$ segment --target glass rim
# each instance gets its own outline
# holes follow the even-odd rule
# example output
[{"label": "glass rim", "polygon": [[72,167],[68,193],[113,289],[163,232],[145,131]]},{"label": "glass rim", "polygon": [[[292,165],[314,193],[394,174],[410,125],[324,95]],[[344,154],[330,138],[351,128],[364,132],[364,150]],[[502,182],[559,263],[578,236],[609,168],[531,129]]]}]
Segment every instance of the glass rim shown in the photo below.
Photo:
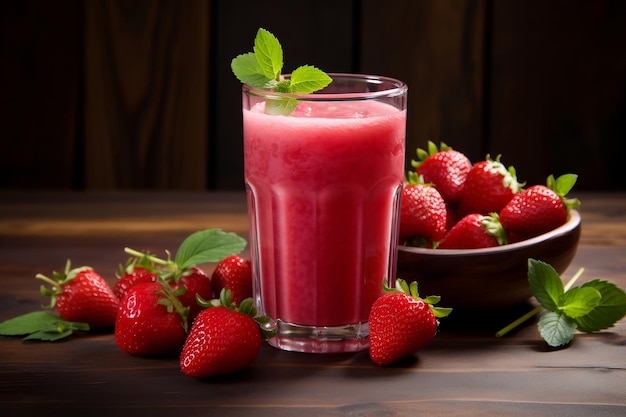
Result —
[{"label": "glass rim", "polygon": [[[345,73],[327,73],[334,80],[350,80],[360,82],[364,84],[374,84],[378,85],[387,84],[391,87],[380,90],[373,91],[326,93],[318,92],[307,94],[281,93],[252,87],[246,84],[242,86],[243,92],[252,95],[265,98],[294,98],[303,101],[319,101],[323,100],[328,101],[336,100],[357,99],[365,100],[374,99],[378,99],[382,97],[396,97],[404,95],[408,90],[408,85],[401,80],[390,77],[365,74]],[[284,78],[288,78],[291,74],[284,74]]]}]

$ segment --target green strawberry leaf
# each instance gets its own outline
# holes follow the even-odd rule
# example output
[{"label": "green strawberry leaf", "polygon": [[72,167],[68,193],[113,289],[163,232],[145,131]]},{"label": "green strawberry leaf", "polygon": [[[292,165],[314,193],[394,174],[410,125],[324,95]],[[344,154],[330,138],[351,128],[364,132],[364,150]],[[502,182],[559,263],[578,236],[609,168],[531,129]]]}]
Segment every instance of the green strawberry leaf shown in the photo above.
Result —
[{"label": "green strawberry leaf", "polygon": [[593,288],[601,294],[601,298],[598,304],[589,313],[575,318],[578,329],[583,332],[590,333],[611,327],[626,315],[626,292],[612,283],[604,280],[595,279],[582,285],[581,288]]},{"label": "green strawberry leaf", "polygon": [[564,293],[564,287],[558,272],[550,265],[544,262],[533,259],[528,259],[528,277],[531,290],[538,302],[548,311],[557,311],[561,299]]},{"label": "green strawberry leaf", "polygon": [[181,244],[176,253],[175,262],[181,270],[187,268],[204,263],[213,262],[217,262],[232,254],[240,253],[245,247],[247,243],[246,240],[233,233],[228,233],[218,229],[207,229],[190,234]]},{"label": "green strawberry leaf", "polygon": [[600,302],[602,296],[600,292],[594,288],[588,287],[575,287],[565,292],[559,303],[559,310],[571,318],[575,318],[586,315],[592,311]]},{"label": "green strawberry leaf", "polygon": [[577,180],[578,176],[570,173],[562,175],[555,179],[553,175],[548,176],[546,183],[546,186],[554,191],[562,200],[568,210],[578,208],[580,205],[580,201],[575,198],[566,198],[567,195],[571,190],[574,186]]},{"label": "green strawberry leaf", "polygon": [[554,347],[564,346],[570,343],[574,336],[576,328],[576,322],[564,314],[555,312],[547,312],[539,319],[538,324],[539,333],[549,346]]},{"label": "green strawberry leaf", "polygon": [[70,335],[75,331],[89,331],[89,325],[85,323],[67,321],[52,313],[40,311],[25,314],[5,321],[0,324],[0,334],[6,336],[26,336],[23,340],[32,340],[53,341],[61,339]]},{"label": "green strawberry leaf", "polygon": [[559,196],[563,197],[567,195],[571,190],[574,186],[577,180],[578,176],[575,174],[564,174],[555,179],[554,175],[550,175],[547,180],[547,186],[557,193]]}]

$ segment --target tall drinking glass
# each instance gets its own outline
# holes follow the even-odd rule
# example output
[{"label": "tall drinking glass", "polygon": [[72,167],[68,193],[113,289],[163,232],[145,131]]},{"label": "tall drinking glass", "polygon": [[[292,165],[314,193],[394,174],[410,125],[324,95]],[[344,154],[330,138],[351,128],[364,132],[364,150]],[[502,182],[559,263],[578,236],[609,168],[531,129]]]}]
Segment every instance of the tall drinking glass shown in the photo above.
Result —
[{"label": "tall drinking glass", "polygon": [[266,114],[265,101],[280,98],[283,94],[243,87],[243,118],[245,174],[250,232],[254,296],[259,313],[269,316],[278,333],[268,343],[284,350],[320,353],[356,351],[368,349],[368,315],[373,302],[381,295],[383,281],[391,286],[395,279],[396,253],[400,198],[404,174],[407,86],[401,81],[383,77],[347,74],[330,74],[333,83],[319,93],[288,96],[299,100],[295,111],[288,116]]}]

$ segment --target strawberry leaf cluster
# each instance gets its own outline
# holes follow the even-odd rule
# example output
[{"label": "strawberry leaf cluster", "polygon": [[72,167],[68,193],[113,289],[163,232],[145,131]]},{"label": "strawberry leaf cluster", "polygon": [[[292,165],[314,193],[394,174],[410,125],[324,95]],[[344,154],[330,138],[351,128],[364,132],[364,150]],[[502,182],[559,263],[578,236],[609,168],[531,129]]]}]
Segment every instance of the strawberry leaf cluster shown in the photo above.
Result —
[{"label": "strawberry leaf cluster", "polygon": [[545,312],[538,321],[538,328],[542,337],[550,347],[557,347],[567,345],[573,340],[576,330],[587,333],[593,333],[613,326],[618,321],[626,315],[626,293],[614,284],[600,279],[595,279],[577,287],[572,287],[566,290],[559,275],[554,268],[545,262],[529,259],[528,264],[528,277],[531,290]]},{"label": "strawberry leaf cluster", "polygon": [[309,94],[322,89],[332,82],[332,78],[316,67],[308,65],[304,65],[295,69],[289,78],[283,77],[281,73],[283,66],[283,49],[277,38],[267,30],[260,28],[257,32],[254,42],[253,52],[249,52],[238,56],[231,61],[231,69],[239,81],[253,88],[273,91],[281,94],[266,100],[265,112],[269,114],[288,115],[292,113],[297,104],[297,99],[288,94]]}]

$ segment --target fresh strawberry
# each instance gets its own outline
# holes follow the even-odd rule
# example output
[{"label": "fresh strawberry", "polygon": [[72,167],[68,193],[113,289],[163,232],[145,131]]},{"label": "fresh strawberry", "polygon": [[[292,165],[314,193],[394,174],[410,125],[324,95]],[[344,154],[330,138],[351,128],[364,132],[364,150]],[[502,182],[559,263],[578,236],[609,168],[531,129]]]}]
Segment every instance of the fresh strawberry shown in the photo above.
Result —
[{"label": "fresh strawberry", "polygon": [[158,268],[159,278],[169,283],[184,307],[189,307],[189,321],[193,320],[200,310],[197,299],[206,300],[212,298],[212,291],[210,279],[198,265],[211,262],[217,262],[234,253],[239,253],[245,246],[247,242],[236,234],[226,233],[219,229],[207,229],[192,234],[185,238],[177,250],[174,260],[167,250],[167,260],[129,248],[125,248],[125,252],[136,257],[144,257]]},{"label": "fresh strawberry", "polygon": [[440,194],[434,186],[421,183],[414,172],[408,172],[409,182],[403,186],[401,201],[400,228],[400,239],[405,240],[410,239],[415,240],[416,236],[428,242],[435,242],[441,239],[444,235],[446,231],[446,223],[447,215],[445,202]]},{"label": "fresh strawberry", "polygon": [[183,347],[180,359],[180,367],[182,372],[188,376],[201,378],[230,373],[244,369],[250,365],[258,356],[263,338],[272,336],[271,332],[266,334],[259,328],[259,324],[264,323],[266,318],[254,319],[256,312],[251,298],[243,300],[238,309],[230,300],[230,294],[229,290],[222,290],[220,298],[220,304],[201,311],[194,322]]},{"label": "fresh strawberry", "polygon": [[[189,308],[189,318],[190,322],[194,320],[202,308],[198,303],[196,297],[198,296],[205,300],[212,298],[212,291],[211,280],[207,275],[204,270],[198,267],[192,267],[184,270],[180,276],[174,281],[170,282],[183,306]],[[183,291],[179,290],[184,287]]]},{"label": "fresh strawberry", "polygon": [[500,221],[509,234],[510,242],[524,240],[548,232],[562,225],[567,221],[569,210],[577,207],[581,203],[576,199],[567,199],[566,196],[577,180],[576,174],[565,174],[556,179],[552,175],[548,177],[546,185],[535,185],[516,195],[511,200],[500,212]]},{"label": "fresh strawberry", "polygon": [[462,216],[469,214],[476,213],[486,215],[493,213],[497,213],[508,203],[513,196],[520,191],[521,185],[517,180],[516,173],[514,167],[506,168],[500,161],[500,154],[494,161],[487,155],[486,159],[473,165],[467,176],[460,201],[460,205],[459,209]]},{"label": "fresh strawberry", "polygon": [[500,246],[507,243],[507,238],[506,233],[499,221],[497,213],[489,216],[485,216],[481,214],[474,213],[464,217],[453,227],[448,232],[436,248],[441,249],[473,249]]},{"label": "fresh strawberry", "polygon": [[252,297],[252,275],[251,262],[243,257],[236,255],[231,255],[219,262],[212,274],[211,279],[211,283],[214,297],[217,297],[224,288],[230,290],[232,295],[232,302],[238,305],[245,299]]},{"label": "fresh strawberry", "polygon": [[410,286],[403,280],[397,280],[395,289],[386,288],[386,292],[376,300],[370,312],[369,319],[369,327],[370,357],[375,364],[382,366],[390,365],[403,358],[414,354],[427,345],[435,335],[438,325],[437,318],[446,317],[452,310],[448,308],[434,307],[441,297],[433,296],[422,299],[419,296],[416,282],[412,282]]},{"label": "fresh strawberry", "polygon": [[428,151],[418,148],[416,152],[419,160],[412,160],[411,162],[418,176],[422,177],[425,183],[433,183],[447,204],[453,204],[460,200],[466,178],[472,166],[470,160],[462,153],[453,149],[441,141],[440,148],[430,140],[428,143]]},{"label": "fresh strawberry", "polygon": [[140,283],[130,288],[125,296],[121,301],[115,324],[115,339],[118,346],[124,351],[131,354],[148,356],[157,355],[178,354],[184,342],[187,331],[187,311],[173,294],[169,284],[161,280],[154,282]]},{"label": "fresh strawberry", "polygon": [[60,317],[68,321],[86,323],[93,329],[101,329],[114,327],[119,301],[106,281],[90,267],[84,266],[79,268],[71,269],[71,264],[68,259],[63,273],[53,272],[53,279],[38,273],[35,277],[50,285],[51,289],[42,284],[41,289],[42,295],[51,297],[51,301],[48,307],[56,309]]},{"label": "fresh strawberry", "polygon": [[458,208],[454,205],[448,204],[446,204],[446,231],[448,231],[460,220],[458,212]]},{"label": "fresh strawberry", "polygon": [[128,290],[131,287],[139,283],[148,282],[153,282],[157,280],[157,274],[152,264],[147,257],[132,257],[127,260],[126,265],[120,265],[118,279],[113,288],[115,295],[121,300]]}]

